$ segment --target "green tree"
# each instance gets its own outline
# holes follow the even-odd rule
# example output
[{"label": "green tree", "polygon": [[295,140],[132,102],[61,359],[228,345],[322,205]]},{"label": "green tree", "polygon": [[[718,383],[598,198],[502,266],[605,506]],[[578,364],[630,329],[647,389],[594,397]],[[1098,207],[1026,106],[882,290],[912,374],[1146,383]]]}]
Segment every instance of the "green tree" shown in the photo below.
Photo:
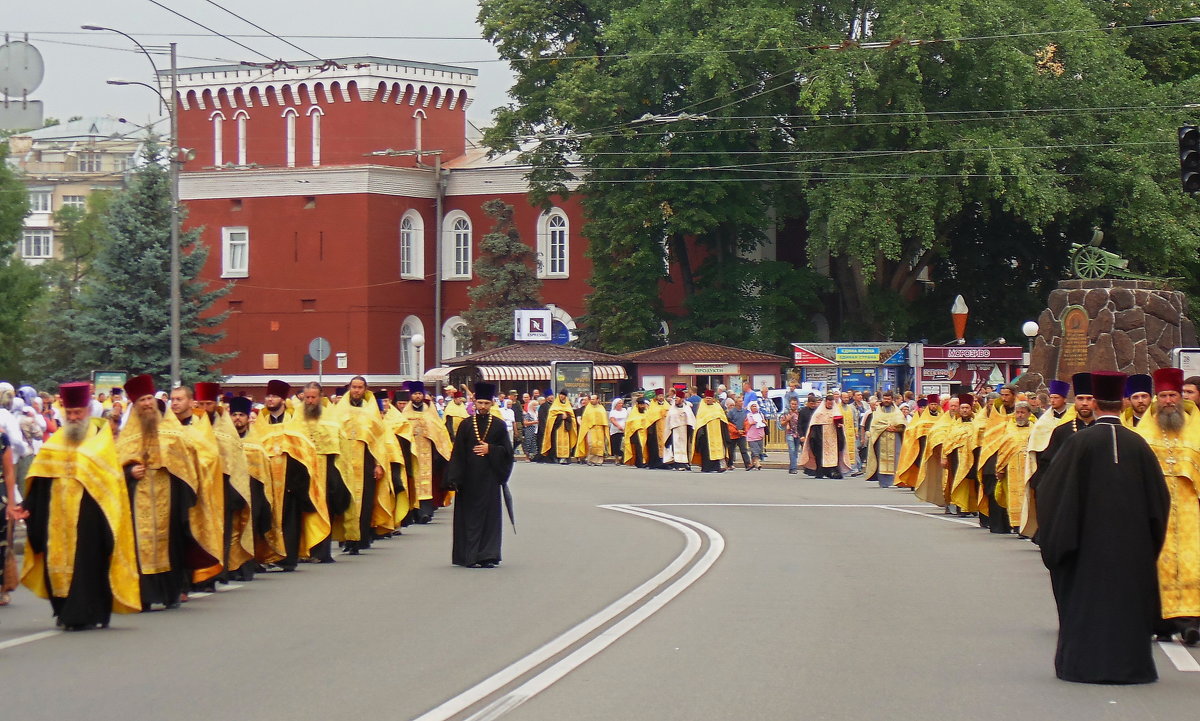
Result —
[{"label": "green tree", "polygon": [[0,378],[16,382],[27,379],[20,363],[20,355],[12,350],[19,348],[31,332],[28,317],[41,292],[38,274],[20,259],[17,249],[22,237],[23,221],[29,210],[27,189],[7,164],[8,144],[3,142],[0,146],[0,347],[7,350],[0,353]]},{"label": "green tree", "polygon": [[79,366],[77,354],[70,341],[76,325],[76,316],[80,309],[80,293],[90,274],[93,262],[106,239],[105,217],[110,204],[111,191],[97,190],[89,194],[85,208],[66,206],[54,213],[56,249],[56,257],[39,266],[46,291],[31,314],[31,322],[39,331],[29,341],[24,351],[26,371],[39,387],[55,385],[60,379],[86,377],[90,369]]},{"label": "green tree", "polygon": [[[1200,89],[1195,69],[1194,27],[1111,29],[1133,11],[1089,0],[890,0],[820,3],[587,0],[570,4],[483,0],[480,17],[485,33],[517,72],[512,105],[500,109],[485,140],[495,149],[523,149],[540,197],[566,188],[568,159],[577,159],[596,271],[587,319],[589,340],[611,351],[650,344],[664,313],[659,298],[664,244],[689,308],[716,313],[726,306],[695,297],[715,292],[733,304],[740,284],[709,288],[707,262],[725,266],[757,247],[772,216],[800,228],[786,257],[805,257],[832,277],[824,312],[837,338],[935,336],[947,321],[922,310],[922,278],[931,273],[942,290],[1013,302],[1020,308],[1044,301],[1044,284],[1062,273],[1066,247],[1101,226],[1111,248],[1169,276],[1197,252],[1200,224],[1196,201],[1179,193],[1174,133]],[[1041,250],[1040,263],[1014,264],[1013,243]],[[996,277],[1021,273],[1009,293]],[[1156,13],[1195,15],[1181,3]],[[911,45],[907,39],[964,38]],[[704,317],[683,323],[703,333]]]},{"label": "green tree", "polygon": [[460,330],[475,352],[508,344],[512,339],[514,309],[541,307],[541,282],[535,272],[537,261],[534,251],[522,241],[513,219],[513,207],[500,200],[489,200],[482,205],[484,212],[495,221],[492,229],[480,240],[480,253],[473,265],[474,272],[481,281],[469,289],[470,307],[461,314],[466,324]]},{"label": "green tree", "polygon": [[[132,374],[150,373],[163,388],[169,381],[170,359],[169,299],[170,295],[170,227],[171,223],[169,177],[158,146],[151,141],[145,153],[145,163],[131,174],[128,187],[113,198],[104,219],[107,241],[98,252],[80,298],[81,306],[69,335],[81,368],[125,370]],[[204,350],[224,335],[218,329],[227,314],[210,314],[212,303],[228,292],[228,286],[212,289],[198,277],[207,257],[207,247],[198,243],[199,229],[180,234],[181,258],[181,375],[183,383],[221,379],[219,364],[229,357]]]}]

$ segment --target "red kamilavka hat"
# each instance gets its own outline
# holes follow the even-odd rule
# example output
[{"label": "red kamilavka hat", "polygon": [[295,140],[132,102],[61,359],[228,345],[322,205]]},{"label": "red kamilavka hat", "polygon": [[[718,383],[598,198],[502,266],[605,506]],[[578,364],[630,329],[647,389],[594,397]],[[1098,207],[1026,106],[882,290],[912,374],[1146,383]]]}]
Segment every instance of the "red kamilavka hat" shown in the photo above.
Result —
[{"label": "red kamilavka hat", "polygon": [[220,384],[213,382],[197,382],[194,388],[194,399],[197,401],[218,401],[220,397]]},{"label": "red kamilavka hat", "polygon": [[1182,369],[1173,367],[1161,368],[1154,372],[1153,376],[1154,388],[1155,393],[1159,393],[1167,391],[1173,391],[1181,394],[1184,378]]},{"label": "red kamilavka hat", "polygon": [[91,393],[90,384],[86,382],[62,383],[59,388],[59,394],[64,408],[85,408],[89,407],[91,399]]},{"label": "red kamilavka hat", "polygon": [[130,401],[135,401],[147,395],[155,395],[156,389],[153,377],[148,374],[142,374],[131,378],[125,383],[124,388],[126,394]]}]

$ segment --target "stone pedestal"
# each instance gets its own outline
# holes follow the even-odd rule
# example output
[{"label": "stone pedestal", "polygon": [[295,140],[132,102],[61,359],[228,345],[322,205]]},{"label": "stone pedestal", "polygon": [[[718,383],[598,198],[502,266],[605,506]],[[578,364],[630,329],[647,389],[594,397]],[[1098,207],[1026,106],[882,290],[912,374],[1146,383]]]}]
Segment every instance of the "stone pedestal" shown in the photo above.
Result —
[{"label": "stone pedestal", "polygon": [[1074,371],[1113,370],[1125,373],[1150,373],[1169,364],[1170,351],[1176,347],[1196,345],[1196,329],[1187,316],[1187,302],[1184,293],[1167,289],[1159,282],[1115,279],[1063,280],[1050,294],[1047,307],[1038,318],[1039,334],[1034,340],[1030,370],[1021,378],[1021,390],[1038,390],[1050,379],[1069,380]]}]

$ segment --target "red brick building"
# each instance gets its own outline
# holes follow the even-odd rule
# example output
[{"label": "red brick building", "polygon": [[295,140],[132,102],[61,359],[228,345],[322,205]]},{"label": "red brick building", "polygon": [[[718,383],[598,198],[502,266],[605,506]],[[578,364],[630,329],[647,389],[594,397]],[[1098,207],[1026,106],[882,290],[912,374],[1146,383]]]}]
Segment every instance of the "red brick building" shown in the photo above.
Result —
[{"label": "red brick building", "polygon": [[305,356],[310,339],[328,338],[334,355],[323,364],[326,381],[339,383],[360,372],[374,385],[420,378],[423,372],[467,351],[453,336],[465,308],[480,239],[492,226],[480,206],[496,197],[512,205],[522,238],[539,252],[544,300],[552,307],[558,336],[564,341],[584,308],[592,262],[585,257],[584,221],[577,198],[568,199],[545,211],[528,204],[525,168],[504,157],[491,159],[469,139],[466,111],[473,98],[478,73],[473,69],[372,57],[340,58],[338,68],[311,62],[271,71],[235,65],[181,69],[178,76],[179,145],[196,151],[181,175],[181,199],[186,207],[186,227],[199,228],[210,253],[203,278],[234,286],[217,310],[230,310],[225,339],[212,350],[239,354],[223,366],[232,387],[256,387],[275,377],[298,383],[315,377],[317,365]]}]

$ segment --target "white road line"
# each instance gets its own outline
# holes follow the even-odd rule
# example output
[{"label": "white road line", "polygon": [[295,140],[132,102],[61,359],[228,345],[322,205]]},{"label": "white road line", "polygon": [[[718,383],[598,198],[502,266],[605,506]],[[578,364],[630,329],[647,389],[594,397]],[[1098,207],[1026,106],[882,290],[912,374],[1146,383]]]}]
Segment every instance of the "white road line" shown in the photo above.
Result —
[{"label": "white road line", "polygon": [[978,523],[977,519],[963,519],[953,516],[942,514],[934,514],[911,510],[908,508],[896,506],[879,505],[878,508],[930,518],[943,521],[961,524],[976,527]]},{"label": "white road line", "polygon": [[1200,672],[1200,662],[1182,645],[1173,641],[1168,642],[1157,642],[1157,644],[1180,672]]},{"label": "white road line", "polygon": [[[642,602],[696,558],[702,546],[699,535],[682,519],[656,512],[619,504],[600,507],[663,522],[679,530],[686,538],[685,548],[667,567],[610,605],[526,656],[436,707],[417,717],[413,721],[442,721],[458,714],[574,645],[632,607]],[[696,569],[703,565],[705,572],[724,548],[724,540],[712,529],[695,524],[710,538],[710,547],[703,560],[635,612],[582,647],[476,714],[473,718],[496,718],[519,705],[613,642],[684,589],[703,573],[697,574]],[[642,615],[637,622],[630,624],[630,619]],[[592,649],[585,655],[580,656],[584,649]],[[654,609],[644,614],[646,608]]]},{"label": "white road line", "polygon": [[62,634],[62,631],[55,629],[40,632],[2,642],[0,642],[0,650],[7,649]]},{"label": "white road line", "polygon": [[931,504],[825,504],[813,503],[809,504],[799,503],[667,503],[638,503],[635,507],[642,508],[667,507],[735,507],[758,508],[898,508],[926,508]]}]

